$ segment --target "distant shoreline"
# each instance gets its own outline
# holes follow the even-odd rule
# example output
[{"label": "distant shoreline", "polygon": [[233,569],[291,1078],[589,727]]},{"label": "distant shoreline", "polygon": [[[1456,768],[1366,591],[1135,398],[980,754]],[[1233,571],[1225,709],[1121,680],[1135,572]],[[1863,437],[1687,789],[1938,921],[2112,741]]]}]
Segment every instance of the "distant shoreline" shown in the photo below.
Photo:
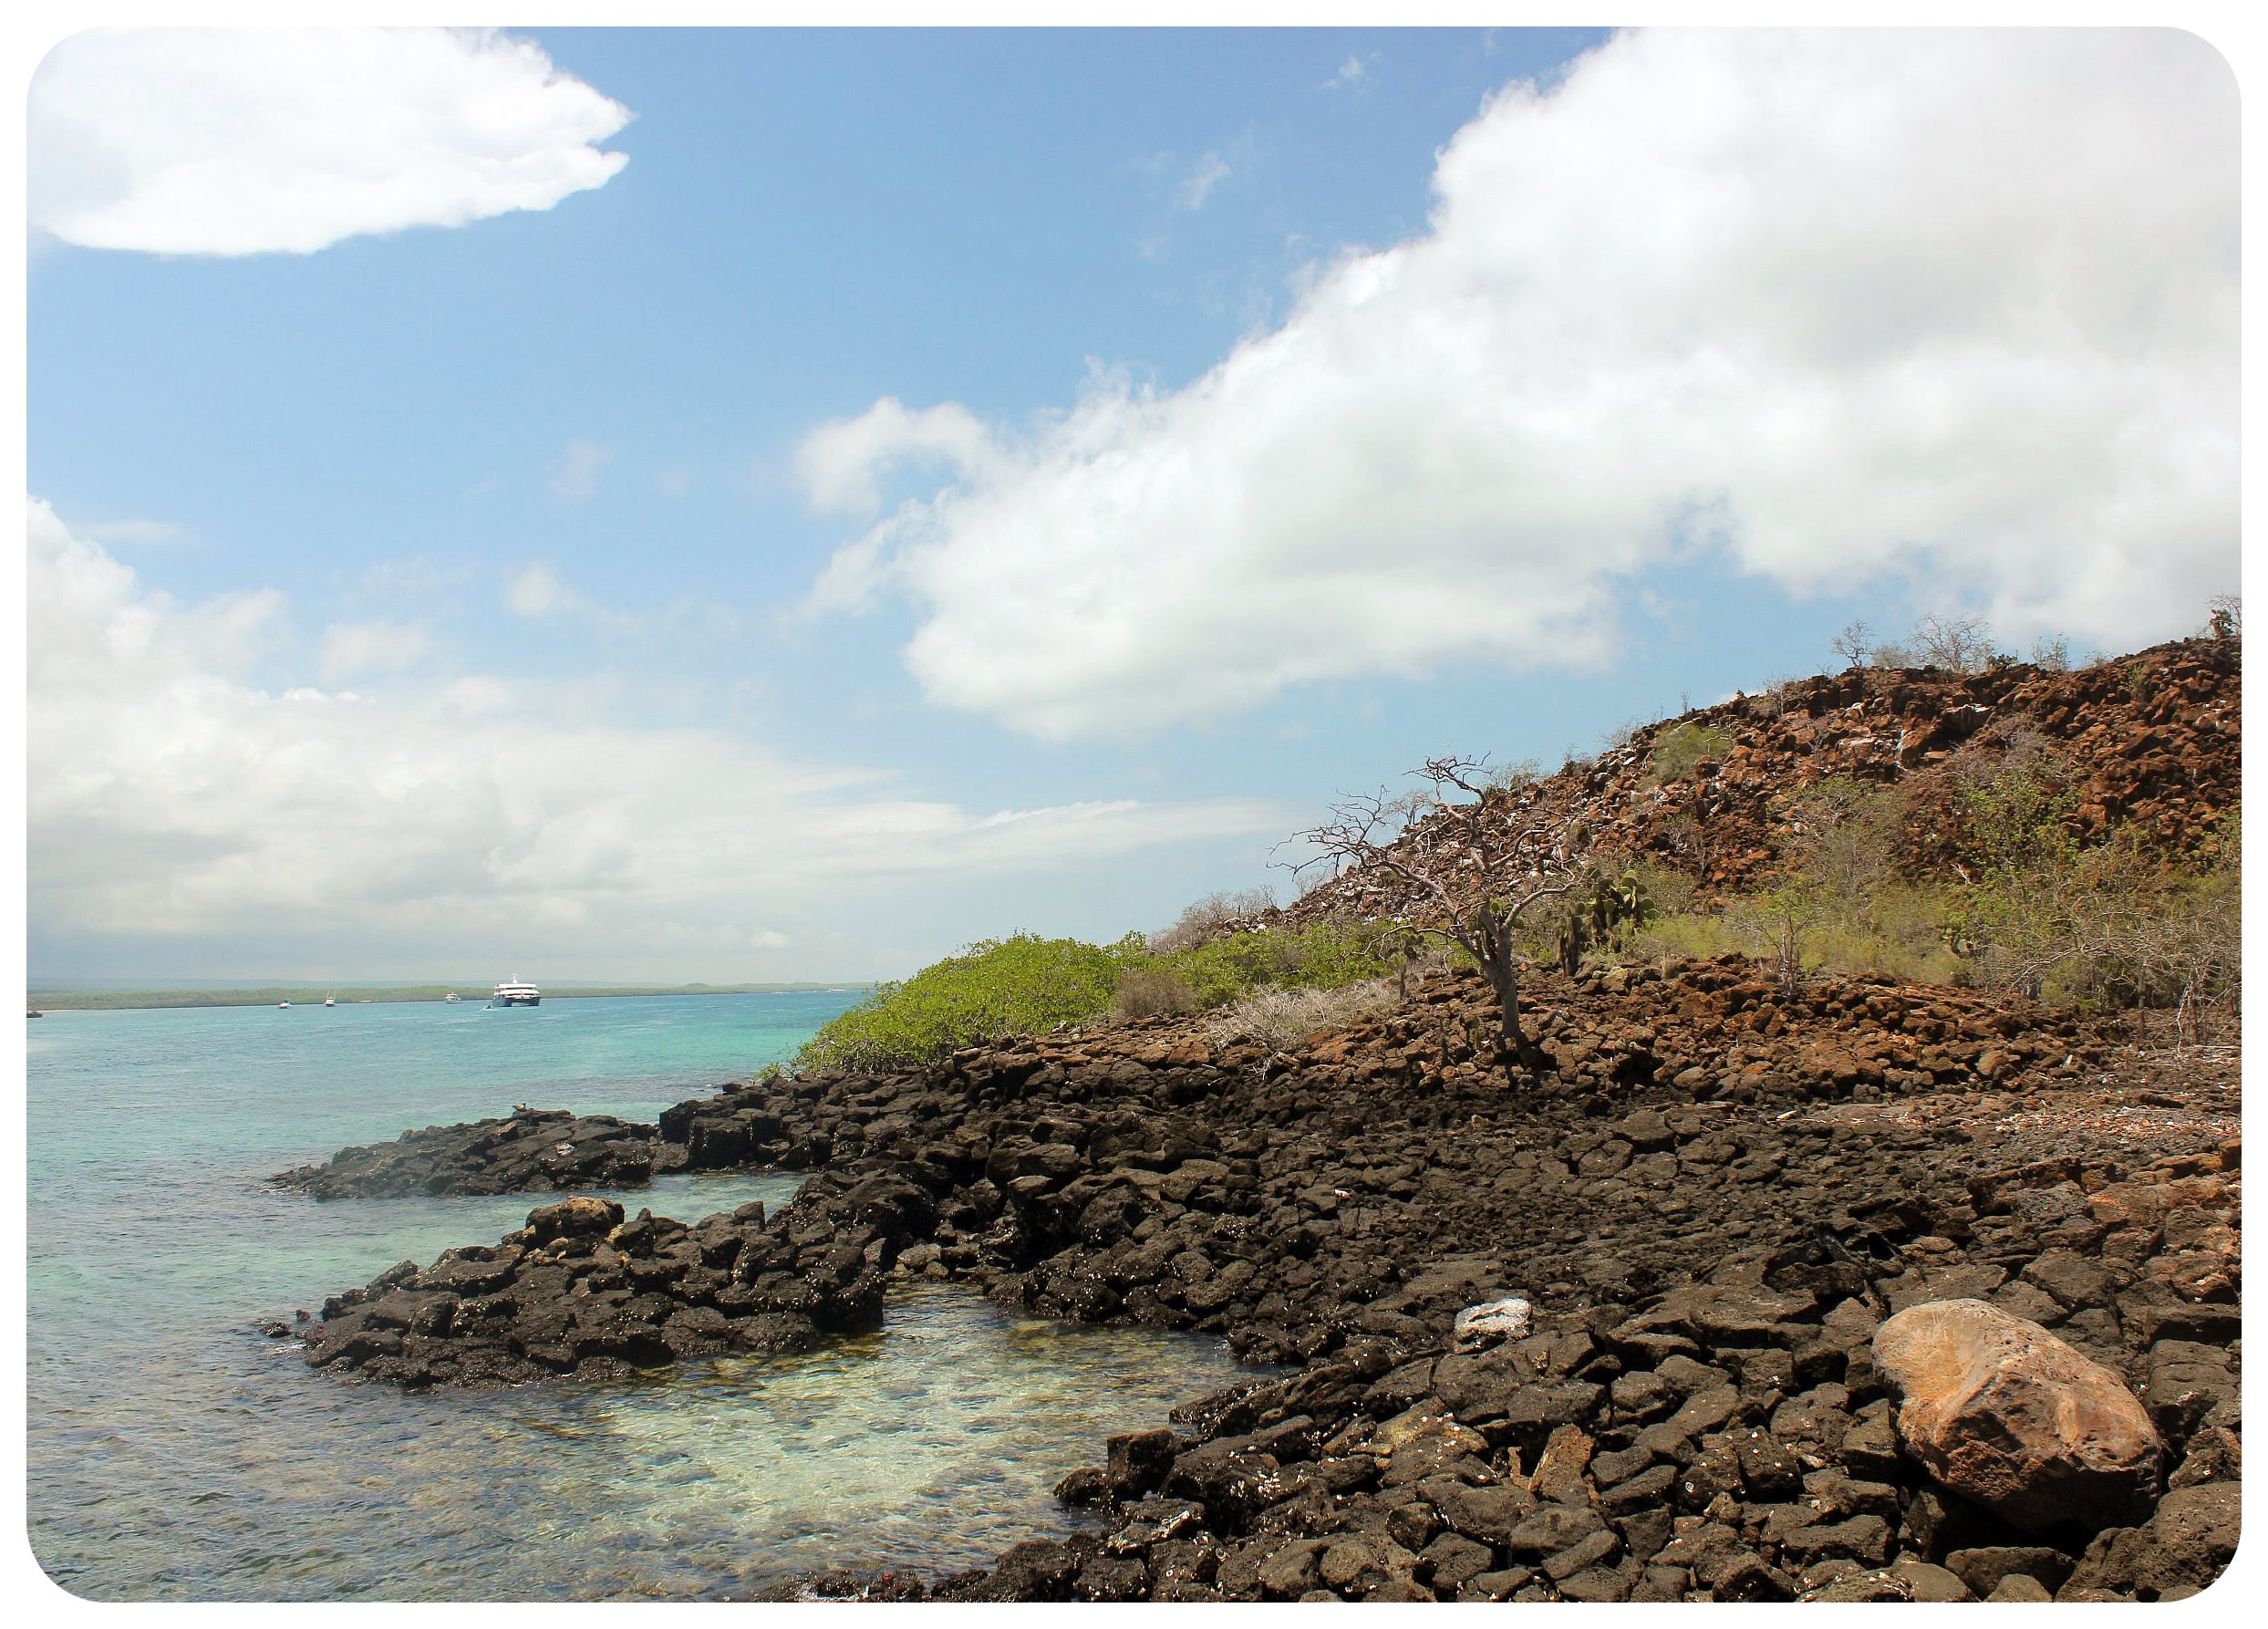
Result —
[{"label": "distant shoreline", "polygon": [[[453,990],[466,1004],[485,1004],[488,991],[480,986],[431,985],[378,987],[298,985],[263,988],[135,991],[31,990],[26,1008],[43,1012],[212,1007],[271,1006],[280,1003],[319,1005],[325,994],[332,994],[339,1005],[440,1001]],[[557,987],[546,999],[556,1001],[587,998],[846,992],[864,993],[875,988],[872,981],[761,983],[723,985]]]}]

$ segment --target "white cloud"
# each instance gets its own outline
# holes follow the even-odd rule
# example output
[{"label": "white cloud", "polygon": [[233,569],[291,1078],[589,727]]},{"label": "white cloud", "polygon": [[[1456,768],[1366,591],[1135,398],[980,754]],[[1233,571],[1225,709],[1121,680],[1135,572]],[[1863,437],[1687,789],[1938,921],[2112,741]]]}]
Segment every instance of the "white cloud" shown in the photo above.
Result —
[{"label": "white cloud", "polygon": [[585,440],[570,441],[549,472],[548,482],[554,492],[574,502],[586,501],[596,490],[598,472],[613,457],[609,451]]},{"label": "white cloud", "polygon": [[686,592],[662,604],[639,610],[622,609],[572,586],[551,565],[539,562],[524,566],[506,582],[502,602],[510,611],[529,621],[560,623],[571,621],[616,638],[678,643],[692,640],[732,640],[743,638],[747,628],[742,615],[729,605],[697,592]]},{"label": "white cloud", "polygon": [[875,496],[871,472],[911,453],[948,459],[953,479],[847,544],[813,589],[814,607],[856,605],[894,589],[925,613],[905,659],[930,698],[1045,737],[1129,732],[1257,705],[1300,681],[1424,672],[1475,660],[1513,669],[1603,660],[1625,582],[1700,546],[1797,592],[1845,589],[1882,573],[1916,575],[1940,602],[1973,597],[2011,640],[2052,627],[2113,646],[2179,631],[2234,576],[2236,555],[2236,103],[2229,70],[2195,37],[2173,31],[1750,31],[1624,35],[1576,64],[1557,88],[1505,90],[1439,156],[1430,230],[1413,242],[1322,268],[1280,327],[1248,340],[1188,388],[1164,394],[1099,374],[1073,406],[1027,433],[980,426],[953,403],[912,414],[894,399],[814,435],[830,492]]},{"label": "white cloud", "polygon": [[296,685],[279,693],[254,680],[254,664],[278,642],[285,606],[273,591],[186,607],[142,586],[136,576],[35,500],[30,506],[29,822],[31,932],[35,949],[115,940],[256,943],[257,970],[302,964],[425,966],[541,953],[555,966],[654,965],[683,977],[730,973],[712,955],[772,952],[888,915],[912,881],[1002,878],[1097,863],[1165,845],[1281,831],[1289,814],[1247,799],[1172,804],[1090,803],[990,813],[899,794],[873,770],[794,762],[721,729],[624,727],[593,704],[604,687],[520,682],[485,675],[362,694]]},{"label": "white cloud", "polygon": [[880,478],[903,464],[940,463],[966,471],[983,465],[990,441],[983,423],[964,407],[950,403],[911,413],[896,399],[885,397],[861,416],[830,421],[812,432],[798,448],[797,471],[812,504],[823,511],[870,514],[881,505]]},{"label": "white cloud", "polygon": [[1317,88],[1325,90],[1334,90],[1351,87],[1359,88],[1367,81],[1371,67],[1378,59],[1378,53],[1372,53],[1367,56],[1351,55],[1333,74]]},{"label": "white cloud", "polygon": [[326,629],[319,656],[319,671],[325,684],[340,684],[363,676],[403,671],[420,665],[432,654],[432,639],[422,628],[380,618],[351,623],[334,623]]},{"label": "white cloud", "polygon": [[584,600],[568,589],[554,569],[542,564],[533,564],[521,570],[507,586],[504,603],[514,613],[532,621],[547,619],[581,607]]},{"label": "white cloud", "polygon": [[128,518],[119,520],[89,524],[80,528],[86,536],[99,542],[150,545],[171,543],[182,536],[182,529],[176,524],[147,518]]},{"label": "white cloud", "polygon": [[1184,210],[1193,212],[1202,209],[1216,187],[1232,173],[1231,166],[1217,153],[1209,151],[1203,155],[1176,190],[1175,202]]},{"label": "white cloud", "polygon": [[516,210],[547,210],[569,194],[604,185],[627,161],[595,147],[628,122],[628,109],[555,68],[536,44],[487,30],[323,28],[88,30],[62,41],[39,66],[30,88],[30,200],[33,223],[73,244],[155,253],[222,255],[317,251],[348,237],[427,224],[451,226]]}]

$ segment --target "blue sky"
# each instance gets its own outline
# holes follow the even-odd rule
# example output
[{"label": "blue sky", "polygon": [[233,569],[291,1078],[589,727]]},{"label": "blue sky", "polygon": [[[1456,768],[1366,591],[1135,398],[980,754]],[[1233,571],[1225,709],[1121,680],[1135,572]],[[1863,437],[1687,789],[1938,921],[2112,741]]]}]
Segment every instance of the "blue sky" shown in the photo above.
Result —
[{"label": "blue sky", "polygon": [[34,82],[29,453],[34,559],[31,968],[35,976],[749,978],[897,976],[970,939],[1021,928],[1095,937],[1163,924],[1198,892],[1268,881],[1270,847],[1339,790],[1378,783],[1444,747],[1555,762],[1618,724],[1824,666],[1832,633],[1856,615],[1889,632],[1927,611],[1982,612],[2016,649],[2045,632],[2113,650],[2185,631],[2234,579],[2234,92],[2218,58],[2186,36],[2136,35],[2106,108],[2103,52],[2077,36],[1983,36],[1866,53],[1832,40],[1558,31],[547,31],[378,40],[78,36]]}]

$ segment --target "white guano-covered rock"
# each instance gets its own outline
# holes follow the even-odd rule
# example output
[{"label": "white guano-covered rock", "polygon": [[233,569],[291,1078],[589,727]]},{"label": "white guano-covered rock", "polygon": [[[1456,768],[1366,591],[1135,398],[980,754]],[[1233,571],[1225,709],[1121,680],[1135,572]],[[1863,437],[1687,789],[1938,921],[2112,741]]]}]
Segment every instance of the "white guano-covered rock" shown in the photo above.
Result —
[{"label": "white guano-covered rock", "polygon": [[1508,1298],[1466,1307],[1456,1314],[1454,1324],[1455,1344],[1459,1351],[1467,1351],[1503,1341],[1525,1339],[1532,1331],[1532,1308],[1528,1301],[1519,1298]]}]

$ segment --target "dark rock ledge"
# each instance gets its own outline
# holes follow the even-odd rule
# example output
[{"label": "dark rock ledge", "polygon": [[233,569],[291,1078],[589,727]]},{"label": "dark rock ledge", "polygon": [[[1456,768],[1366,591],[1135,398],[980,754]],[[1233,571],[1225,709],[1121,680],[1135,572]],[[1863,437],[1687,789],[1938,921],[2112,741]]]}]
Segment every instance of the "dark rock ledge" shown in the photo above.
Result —
[{"label": "dark rock ledge", "polygon": [[655,1126],[605,1115],[577,1116],[566,1111],[522,1108],[506,1117],[404,1132],[395,1142],[344,1148],[323,1164],[299,1167],[270,1178],[280,1185],[306,1191],[316,1198],[397,1197],[419,1194],[496,1194],[531,1189],[635,1186],[684,1164],[683,1147],[661,1140]]},{"label": "dark rock ledge", "polygon": [[759,1201],[689,1226],[644,1210],[628,1221],[616,1201],[578,1196],[532,1210],[526,1226],[492,1245],[452,1249],[426,1269],[406,1261],[362,1288],[334,1296],[297,1331],[312,1365],[410,1386],[513,1385],[563,1375],[604,1375],[738,1350],[806,1351],[823,1337],[873,1327],[880,1322],[886,1271],[905,1240],[927,1232],[936,1219],[931,1197],[917,1186],[880,1176],[852,1183],[824,1176],[772,1219]]},{"label": "dark rock ledge", "polygon": [[[326,1371],[417,1385],[491,1384],[807,1342],[873,1321],[892,1272],[962,1281],[1041,1314],[1222,1333],[1241,1354],[1297,1367],[1176,1409],[1172,1427],[1121,1437],[1059,1489],[1098,1530],[1017,1546],[983,1572],[944,1579],[836,1573],[789,1593],[963,1599],[2172,1600],[2210,1584],[2234,1549],[2241,1468],[2240,1153],[2233,1056],[2144,1057],[2039,1009],[1874,981],[1826,983],[1794,1003],[1733,962],[1538,986],[1560,1072],[1540,1090],[1508,1093],[1470,1060],[1481,993],[1469,981],[1440,980],[1400,1014],[1281,1057],[1169,1023],[973,1049],[923,1073],[764,1081],[669,1111],[660,1130],[689,1164],[818,1168],[792,1205],[679,1225],[582,1198],[544,1208],[506,1241],[398,1268],[298,1332]],[[2039,1429],[2036,1409],[1960,1376],[1998,1372],[1962,1340],[2021,1354],[2052,1386],[2082,1374],[2120,1444],[2116,1464]],[[1515,1293],[1533,1302],[1529,1333],[1455,1337],[1460,1309]],[[1943,1362],[1876,1333],[1910,1308],[1983,1307],[1930,1315]],[[2098,1499],[2042,1499],[2026,1481],[2095,1477]]]}]

